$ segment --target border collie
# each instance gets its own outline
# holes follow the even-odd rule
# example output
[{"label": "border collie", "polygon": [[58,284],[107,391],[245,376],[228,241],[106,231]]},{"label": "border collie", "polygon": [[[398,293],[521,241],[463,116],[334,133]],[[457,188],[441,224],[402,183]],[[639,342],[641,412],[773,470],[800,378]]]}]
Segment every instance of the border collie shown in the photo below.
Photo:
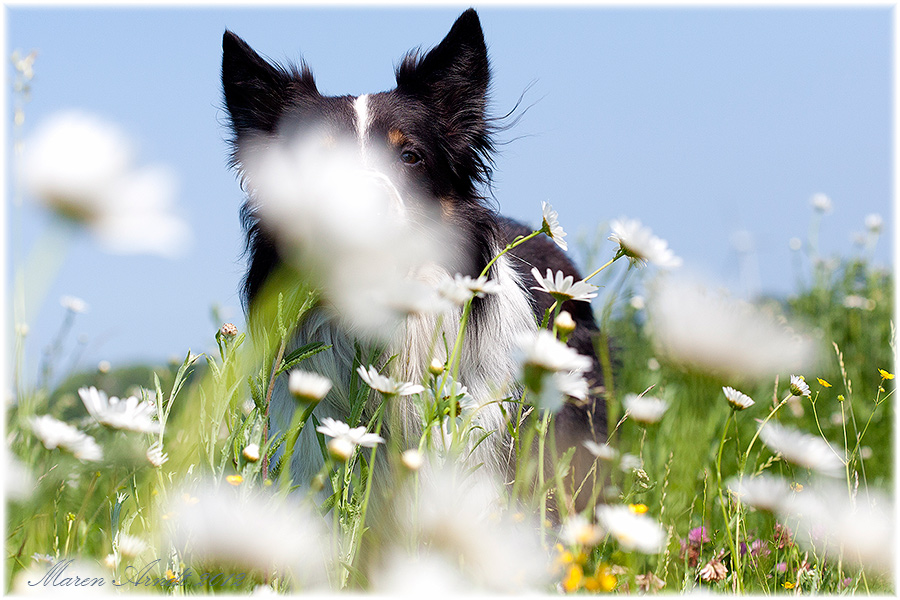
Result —
[{"label": "border collie", "polygon": [[[322,96],[307,65],[285,67],[265,60],[232,32],[224,32],[222,75],[225,102],[233,135],[233,164],[245,180],[247,147],[278,144],[313,122],[353,140],[362,153],[375,148],[387,161],[380,170],[402,203],[430,205],[436,216],[458,233],[457,264],[435,266],[448,276],[458,272],[475,277],[512,240],[533,230],[495,213],[483,196],[491,182],[497,121],[486,114],[490,72],[483,32],[475,9],[463,11],[445,38],[429,52],[410,52],[396,69],[396,89],[357,96]],[[535,330],[554,300],[546,293],[531,291],[533,266],[543,273],[549,268],[582,279],[576,268],[549,238],[540,236],[522,244],[493,264],[488,277],[500,285],[499,292],[474,299],[457,378],[480,403],[498,397],[497,382],[507,385],[500,397],[516,396],[517,365],[513,357],[518,336]],[[592,368],[585,374],[592,392],[588,403],[569,398],[554,418],[556,445],[559,451],[576,446],[573,468],[576,483],[586,476],[594,460],[582,447],[584,440],[606,440],[606,413],[601,394],[602,377],[594,346],[598,331],[589,303],[567,301],[562,308],[571,314],[577,325],[567,344],[592,360]],[[302,365],[331,378],[335,386],[313,412],[319,420],[327,416],[347,421],[350,415],[348,395],[357,339],[330,311],[316,309],[301,326],[295,342],[322,341],[333,346]],[[263,285],[286,258],[271,227],[258,217],[258,204],[267,202],[251,193],[242,210],[249,262],[243,285],[243,299],[250,316]],[[423,340],[435,326],[435,320],[410,316],[388,345],[386,354],[399,356],[390,364],[405,381],[420,382],[428,365]],[[505,421],[511,412],[494,403],[479,412],[479,423],[494,435],[476,447],[474,461],[501,477],[508,477],[512,453]],[[311,427],[305,427],[293,460],[295,481],[307,481],[320,469],[323,459]],[[270,415],[272,429],[282,430],[289,425],[294,406],[282,375],[273,396]],[[419,434],[409,404],[399,404],[401,431],[381,431],[414,443]],[[459,313],[444,322],[450,336],[455,336]]]}]

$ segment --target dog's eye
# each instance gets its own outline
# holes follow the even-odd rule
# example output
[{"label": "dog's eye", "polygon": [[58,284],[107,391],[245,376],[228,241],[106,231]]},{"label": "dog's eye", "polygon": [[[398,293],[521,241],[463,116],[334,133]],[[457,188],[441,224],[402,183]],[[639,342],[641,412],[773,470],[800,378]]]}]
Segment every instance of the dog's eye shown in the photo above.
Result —
[{"label": "dog's eye", "polygon": [[408,150],[404,151],[400,154],[400,158],[403,163],[409,165],[413,165],[418,163],[421,161],[421,157],[416,153]]}]

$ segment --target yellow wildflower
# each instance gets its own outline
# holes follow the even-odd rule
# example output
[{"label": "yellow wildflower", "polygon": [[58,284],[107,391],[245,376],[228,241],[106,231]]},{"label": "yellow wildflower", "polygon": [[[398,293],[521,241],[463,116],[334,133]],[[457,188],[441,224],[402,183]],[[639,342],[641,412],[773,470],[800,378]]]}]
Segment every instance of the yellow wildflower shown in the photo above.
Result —
[{"label": "yellow wildflower", "polygon": [[236,486],[241,484],[244,478],[240,475],[231,475],[226,477],[226,481],[232,485]]},{"label": "yellow wildflower", "polygon": [[894,374],[893,374],[882,369],[879,369],[879,372],[882,378],[882,379],[886,379],[889,380],[894,378]]},{"label": "yellow wildflower", "polygon": [[572,592],[578,589],[581,585],[584,579],[583,570],[580,565],[575,564],[570,567],[566,577],[565,578],[562,583],[563,587],[566,592]]},{"label": "yellow wildflower", "polygon": [[832,387],[832,384],[821,378],[817,378],[818,383],[823,386],[823,387],[828,388]]},{"label": "yellow wildflower", "polygon": [[791,582],[784,582],[783,585],[784,588],[789,590],[794,588],[795,586],[795,584]]},{"label": "yellow wildflower", "polygon": [[802,492],[804,488],[805,487],[801,484],[797,482],[793,482],[790,487],[793,491],[798,492]]},{"label": "yellow wildflower", "polygon": [[644,514],[648,512],[648,507],[644,504],[639,503],[637,504],[629,504],[629,508],[632,513],[637,514]]},{"label": "yellow wildflower", "polygon": [[596,580],[599,584],[601,590],[608,592],[614,590],[618,583],[616,575],[612,573],[612,572],[608,565],[602,563],[598,565],[595,577]]}]

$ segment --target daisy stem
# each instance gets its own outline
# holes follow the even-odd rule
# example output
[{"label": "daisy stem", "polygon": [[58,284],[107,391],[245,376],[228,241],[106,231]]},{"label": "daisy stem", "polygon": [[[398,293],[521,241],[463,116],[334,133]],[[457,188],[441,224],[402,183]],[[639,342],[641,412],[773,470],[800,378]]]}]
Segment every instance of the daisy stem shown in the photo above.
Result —
[{"label": "daisy stem", "polygon": [[[374,463],[378,447],[376,443],[372,448],[368,464],[368,471],[364,495],[358,518],[354,532],[354,539],[351,540],[352,546],[352,553],[348,557],[348,564],[353,564],[361,546],[362,537],[365,530],[364,526],[371,493],[374,473]],[[374,430],[375,435],[380,435],[385,407],[389,399],[389,396],[383,396],[383,400],[378,409],[374,418],[376,422]],[[350,572],[345,569],[341,589],[346,583],[346,579]]]},{"label": "daisy stem", "polygon": [[542,229],[533,232],[526,236],[518,236],[499,253],[489,261],[480,274],[480,276],[486,276],[489,270],[498,259],[509,251],[529,240],[543,233]]},{"label": "daisy stem", "polygon": [[621,257],[625,255],[624,250],[620,248],[616,253],[613,258],[603,265],[594,271],[589,275],[582,280],[586,282],[598,274],[603,270],[612,264]]},{"label": "daisy stem", "polygon": [[544,414],[541,423],[540,436],[538,440],[538,470],[539,488],[541,496],[541,541],[542,547],[546,547],[546,533],[547,527],[545,527],[547,507],[547,490],[545,490],[545,484],[544,477],[545,467],[544,454],[545,442],[550,416],[550,410],[544,410]]},{"label": "daisy stem", "polygon": [[[740,558],[733,539],[730,527],[730,521],[725,500],[722,491],[723,484],[721,470],[721,461],[729,427],[734,416],[734,410],[731,410],[724,426],[716,461],[716,470],[718,481],[717,492],[724,521],[724,530],[726,534],[733,561],[735,573],[739,573],[740,567],[739,562]],[[733,579],[738,593],[742,593],[740,577],[736,575]]]}]

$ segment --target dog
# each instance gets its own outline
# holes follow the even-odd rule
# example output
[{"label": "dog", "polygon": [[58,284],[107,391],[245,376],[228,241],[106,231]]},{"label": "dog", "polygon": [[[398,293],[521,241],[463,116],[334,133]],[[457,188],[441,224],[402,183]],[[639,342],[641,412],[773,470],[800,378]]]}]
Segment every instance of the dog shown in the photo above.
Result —
[{"label": "dog", "polygon": [[[444,39],[428,52],[411,51],[396,68],[396,89],[358,96],[321,96],[307,64],[286,67],[267,61],[235,34],[226,30],[223,39],[222,79],[225,105],[232,133],[233,164],[242,177],[246,175],[246,148],[282,141],[308,123],[319,123],[355,142],[363,153],[375,147],[386,160],[381,172],[401,204],[429,204],[433,215],[457,232],[454,265],[431,265],[438,273],[477,276],[509,242],[533,230],[500,215],[490,207],[484,194],[490,187],[498,122],[487,114],[490,67],[482,28],[475,9],[462,12]],[[554,300],[549,294],[533,291],[531,269],[559,271],[580,281],[578,269],[550,239],[540,235],[515,248],[492,265],[488,277],[499,284],[499,292],[474,299],[457,378],[478,401],[497,397],[496,382],[508,382],[504,394],[517,398],[515,342],[523,333],[534,332]],[[575,446],[571,478],[575,489],[590,472],[593,458],[583,447],[584,440],[606,441],[606,422],[602,369],[595,350],[599,329],[588,303],[568,301],[563,304],[577,325],[566,343],[592,361],[586,377],[592,393],[587,403],[570,398],[554,417],[555,441],[558,453]],[[329,377],[335,385],[313,414],[320,420],[327,416],[347,421],[350,415],[348,392],[356,354],[356,337],[329,311],[316,309],[306,319],[295,336],[297,345],[315,339],[332,347],[302,364]],[[248,199],[242,209],[249,263],[242,289],[245,307],[251,315],[262,288],[286,258],[271,227],[258,216],[258,204],[267,198]],[[479,423],[492,434],[474,449],[474,461],[499,477],[508,477],[513,455],[506,426],[516,407],[495,402],[479,412]],[[408,381],[421,381],[428,366],[421,333],[433,330],[434,319],[417,322],[412,315],[386,345],[397,375]],[[298,442],[292,475],[296,481],[309,481],[322,465],[323,457],[311,427],[305,427]],[[280,377],[271,401],[271,428],[283,432],[296,406],[286,389],[285,376]],[[412,445],[419,439],[414,411],[400,402],[401,431],[382,430],[385,437],[399,435]],[[362,416],[373,414],[370,405]]]}]

